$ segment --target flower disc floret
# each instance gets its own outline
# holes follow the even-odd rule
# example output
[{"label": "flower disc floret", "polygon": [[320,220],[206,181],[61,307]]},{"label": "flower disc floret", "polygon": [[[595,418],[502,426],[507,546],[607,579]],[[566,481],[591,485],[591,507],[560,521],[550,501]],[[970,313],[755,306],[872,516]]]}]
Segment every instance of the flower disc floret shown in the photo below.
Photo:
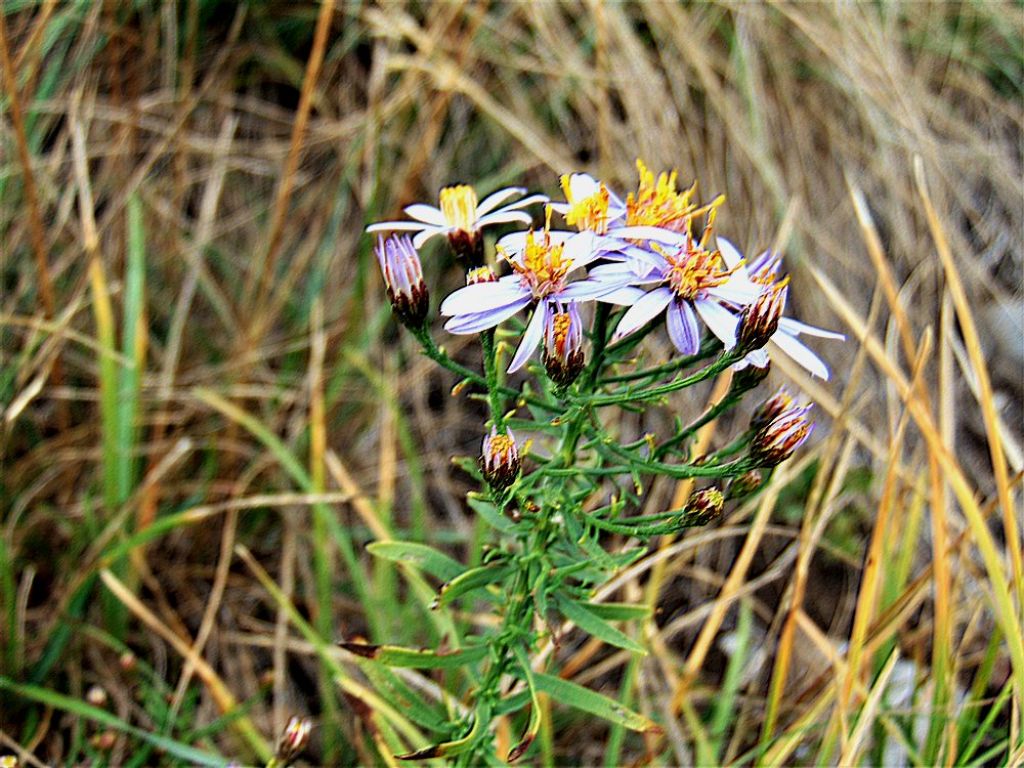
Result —
[{"label": "flower disc floret", "polygon": [[439,193],[440,209],[447,225],[455,230],[470,233],[475,232],[477,228],[477,210],[478,202],[476,193],[472,186],[464,185],[456,185],[443,188]]},{"label": "flower disc floret", "polygon": [[572,260],[565,255],[565,242],[553,242],[549,231],[545,229],[539,237],[533,230],[528,232],[521,261],[514,260],[502,253],[521,280],[523,286],[529,289],[534,298],[543,298],[561,290],[565,287],[566,277],[572,265]]},{"label": "flower disc floret", "polygon": [[637,193],[629,193],[626,202],[626,226],[655,226],[678,232],[684,231],[689,220],[697,211],[697,206],[692,200],[696,187],[696,183],[682,193],[676,190],[677,171],[661,173],[656,177],[639,158],[636,163],[640,178]]},{"label": "flower disc floret", "polygon": [[668,284],[678,300],[693,301],[710,288],[715,288],[724,284],[736,273],[738,268],[724,269],[718,251],[710,251],[691,241],[674,253],[663,248],[656,243],[651,244],[652,248],[662,254],[669,265],[668,276]]},{"label": "flower disc floret", "polygon": [[579,197],[574,189],[572,176],[566,174],[561,177],[561,187],[568,203],[563,215],[567,224],[577,227],[580,231],[589,230],[602,235],[607,233],[610,220],[609,213],[611,196],[607,186],[602,182],[598,182],[596,191],[584,197]]}]

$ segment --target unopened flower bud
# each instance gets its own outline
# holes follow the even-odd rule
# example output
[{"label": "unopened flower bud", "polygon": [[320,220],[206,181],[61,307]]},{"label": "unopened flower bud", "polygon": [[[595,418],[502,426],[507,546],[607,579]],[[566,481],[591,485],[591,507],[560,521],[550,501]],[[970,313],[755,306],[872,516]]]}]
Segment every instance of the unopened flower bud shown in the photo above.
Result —
[{"label": "unopened flower bud", "polygon": [[796,402],[784,386],[773,395],[762,403],[751,416],[750,428],[756,432],[764,428],[783,412],[793,407]]},{"label": "unopened flower bud", "polygon": [[727,500],[734,500],[743,498],[760,488],[763,482],[764,478],[762,471],[757,469],[753,469],[735,477],[730,480],[726,487],[725,495]]},{"label": "unopened flower bud", "polygon": [[724,497],[722,491],[713,486],[695,492],[690,495],[685,508],[685,513],[688,521],[693,525],[705,525],[715,519],[721,514],[724,504]]},{"label": "unopened flower bud", "polygon": [[521,466],[518,448],[512,431],[507,429],[505,433],[499,433],[496,427],[492,427],[491,432],[484,437],[480,462],[481,471],[489,485],[496,490],[502,490],[512,485],[518,477]]},{"label": "unopened flower bud", "polygon": [[466,279],[467,285],[472,285],[480,283],[485,283],[496,282],[498,278],[490,266],[485,265],[480,267],[473,268],[468,271],[466,275]]},{"label": "unopened flower bud", "polygon": [[420,327],[427,316],[429,305],[429,294],[423,279],[421,262],[417,251],[409,237],[395,235],[387,238],[379,237],[376,252],[394,314],[402,323],[411,328]]},{"label": "unopened flower bud", "polygon": [[772,467],[786,460],[801,445],[806,441],[813,429],[813,423],[806,417],[812,405],[793,407],[783,412],[755,435],[751,445],[751,455],[761,466]]},{"label": "unopened flower bud", "polygon": [[585,364],[583,349],[583,327],[578,311],[574,303],[568,305],[568,309],[548,315],[545,328],[543,361],[548,374],[554,383],[560,387],[566,387],[574,381],[583,369]]},{"label": "unopened flower bud", "polygon": [[4,755],[0,757],[0,768],[18,768],[18,760],[16,756],[12,755]]},{"label": "unopened flower bud", "polygon": [[116,743],[117,737],[116,733],[111,730],[105,730],[93,736],[91,740],[91,745],[97,750],[106,752],[112,750]]},{"label": "unopened flower bud", "polygon": [[756,300],[743,311],[740,321],[737,338],[737,347],[747,353],[764,347],[776,332],[784,309],[789,288],[783,283],[764,290]]},{"label": "unopened flower bud", "polygon": [[126,672],[131,672],[135,670],[137,666],[137,660],[135,655],[130,651],[126,651],[119,656],[118,663],[122,670]]},{"label": "unopened flower bud", "polygon": [[308,718],[293,716],[289,721],[281,736],[277,746],[276,760],[283,765],[288,765],[303,751],[308,743],[313,722]]}]

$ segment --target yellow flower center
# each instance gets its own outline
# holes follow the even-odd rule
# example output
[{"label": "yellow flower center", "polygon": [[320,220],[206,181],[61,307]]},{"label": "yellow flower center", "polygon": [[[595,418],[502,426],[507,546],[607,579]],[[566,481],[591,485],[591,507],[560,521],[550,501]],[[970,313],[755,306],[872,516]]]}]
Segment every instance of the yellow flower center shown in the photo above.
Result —
[{"label": "yellow flower center", "polygon": [[501,464],[507,464],[516,452],[516,447],[513,439],[505,434],[498,434],[491,437],[488,445],[488,449],[492,461]]},{"label": "yellow flower center", "polygon": [[698,297],[702,291],[723,284],[739,269],[739,265],[732,269],[722,269],[719,251],[709,251],[700,245],[693,243],[675,253],[667,251],[652,242],[652,246],[669,262],[668,285],[680,300],[692,300]]},{"label": "yellow flower center", "polygon": [[443,188],[440,192],[440,208],[448,226],[470,233],[475,231],[477,219],[476,210],[478,202],[474,188],[465,184]]},{"label": "yellow flower center", "polygon": [[565,221],[571,226],[575,225],[580,231],[590,230],[598,234],[605,234],[608,228],[609,192],[606,186],[601,183],[597,192],[584,198],[574,199],[570,185],[570,175],[563,175],[560,180],[562,189],[569,207],[565,214]]},{"label": "yellow flower center", "polygon": [[523,285],[530,289],[535,298],[543,298],[564,288],[565,278],[571,266],[571,260],[564,255],[564,243],[552,243],[549,230],[551,209],[548,210],[548,221],[544,229],[539,235],[531,229],[526,236],[526,243],[521,262],[509,258],[503,249],[499,246],[498,251],[509,263],[514,271],[519,275]]},{"label": "yellow flower center", "polygon": [[564,359],[566,356],[566,346],[571,324],[571,315],[567,313],[556,313],[552,319],[552,329],[555,351],[559,357]]},{"label": "yellow flower center", "polygon": [[626,222],[628,226],[658,226],[674,231],[681,232],[685,230],[690,219],[698,212],[696,204],[691,201],[696,189],[696,183],[682,193],[676,190],[677,173],[674,169],[671,173],[662,172],[656,177],[639,158],[636,162],[640,178],[637,192],[628,194],[626,205]]}]

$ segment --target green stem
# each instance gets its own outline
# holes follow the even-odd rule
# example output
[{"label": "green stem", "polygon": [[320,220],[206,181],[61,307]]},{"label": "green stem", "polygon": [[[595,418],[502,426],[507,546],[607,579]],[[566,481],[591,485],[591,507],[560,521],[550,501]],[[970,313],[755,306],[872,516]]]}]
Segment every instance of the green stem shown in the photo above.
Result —
[{"label": "green stem", "polygon": [[733,350],[720,355],[712,364],[689,376],[676,379],[669,383],[661,386],[640,390],[630,387],[625,388],[604,396],[595,396],[588,398],[579,398],[579,402],[592,406],[601,407],[656,399],[671,393],[691,386],[714,376],[720,373],[741,358],[740,354]]},{"label": "green stem", "polygon": [[500,389],[499,373],[497,366],[495,336],[494,329],[487,329],[481,335],[481,341],[488,399],[492,420],[499,431],[504,431],[504,411]]}]

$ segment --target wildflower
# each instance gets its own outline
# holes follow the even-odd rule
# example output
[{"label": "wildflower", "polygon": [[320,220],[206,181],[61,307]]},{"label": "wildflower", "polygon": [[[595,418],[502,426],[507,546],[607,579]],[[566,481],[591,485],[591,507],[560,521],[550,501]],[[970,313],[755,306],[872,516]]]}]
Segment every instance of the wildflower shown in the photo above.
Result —
[{"label": "wildflower", "polygon": [[658,175],[657,179],[639,158],[636,163],[640,178],[637,192],[628,194],[626,202],[625,222],[627,226],[645,226],[658,227],[681,233],[687,231],[692,218],[716,207],[725,201],[721,196],[708,206],[699,209],[692,199],[696,191],[696,182],[683,192],[676,191],[677,172],[674,170],[669,173],[663,172]]},{"label": "wildflower", "polygon": [[510,429],[503,433],[499,433],[495,425],[489,434],[484,436],[480,460],[480,467],[485,479],[492,488],[499,491],[506,489],[514,483],[520,472],[521,466],[517,444],[514,435]]},{"label": "wildflower", "polygon": [[533,218],[521,208],[549,200],[545,195],[531,195],[500,207],[507,199],[525,194],[526,188],[510,187],[496,191],[478,203],[475,190],[469,185],[456,185],[443,188],[439,195],[440,208],[420,203],[407,206],[404,210],[414,221],[388,221],[373,224],[367,227],[367,232],[384,231],[416,231],[413,242],[417,249],[433,236],[446,235],[455,253],[473,264],[482,263],[483,253],[482,229],[491,225],[510,222],[531,223]]},{"label": "wildflower", "polygon": [[450,317],[444,328],[455,334],[474,334],[496,326],[508,318],[531,305],[535,305],[534,312],[508,370],[512,373],[522,367],[541,342],[547,316],[555,307],[593,298],[614,289],[617,285],[593,280],[570,281],[569,276],[573,271],[588,264],[597,257],[592,233],[575,233],[549,230],[549,223],[544,230],[511,234],[498,242],[498,250],[514,271],[494,282],[476,283],[457,290],[445,299],[440,308],[441,314]]},{"label": "wildflower", "polygon": [[700,333],[697,321],[697,314],[729,350],[736,345],[738,320],[735,307],[744,305],[757,298],[761,290],[750,281],[741,265],[723,268],[718,250],[708,250],[702,242],[696,242],[687,234],[681,245],[667,248],[655,243],[645,263],[632,266],[641,276],[637,282],[658,286],[632,301],[623,300],[632,304],[621,320],[615,334],[616,338],[621,338],[638,330],[662,312],[666,310],[668,332],[673,343],[683,355],[696,354],[700,344]]},{"label": "wildflower", "polygon": [[0,768],[18,768],[18,760],[16,756],[12,755],[4,755],[0,757]]},{"label": "wildflower", "polygon": [[813,423],[806,417],[812,406],[808,404],[787,409],[777,416],[754,436],[751,445],[751,457],[763,467],[773,467],[790,457],[795,450],[806,441],[813,429]]},{"label": "wildflower", "polygon": [[426,317],[429,307],[429,294],[423,279],[420,259],[412,240],[407,236],[391,236],[386,239],[381,236],[378,240],[376,252],[387,291],[394,313],[402,323],[411,328],[421,326]]},{"label": "wildflower", "polygon": [[293,716],[289,720],[282,734],[277,746],[276,759],[280,764],[288,765],[303,751],[308,743],[313,722],[308,718]]},{"label": "wildflower", "polygon": [[551,203],[550,207],[562,215],[570,226],[575,226],[581,231],[591,231],[599,235],[605,235],[611,225],[621,223],[626,207],[622,200],[603,183],[584,173],[574,173],[561,176],[560,182],[567,203]]},{"label": "wildflower", "polygon": [[560,310],[549,314],[546,319],[544,334],[544,362],[548,375],[558,387],[567,387],[575,380],[583,369],[585,363],[583,349],[583,329],[578,310],[574,304],[570,304],[564,311]]},{"label": "wildflower", "polygon": [[705,525],[713,520],[721,514],[724,504],[724,497],[722,491],[713,486],[702,490],[697,491],[690,495],[684,511],[688,521],[695,525]]},{"label": "wildflower", "polygon": [[[780,350],[812,374],[827,381],[830,373],[824,362],[797,338],[802,334],[830,339],[845,340],[845,335],[815,327],[787,317],[780,317],[776,329],[770,336],[770,341]],[[781,257],[766,250],[745,268],[751,281],[761,286],[764,292],[774,290],[777,273],[781,267]],[[723,259],[730,268],[739,268],[745,263],[739,250],[726,239],[718,237],[716,242]],[[751,365],[764,368],[770,360],[767,348],[754,349],[733,367],[738,369]],[[781,298],[784,305],[786,296]]]},{"label": "wildflower", "polygon": [[764,480],[763,472],[757,469],[753,469],[731,479],[726,486],[725,497],[730,500],[739,499],[749,495],[761,487]]},{"label": "wildflower", "polygon": [[756,432],[761,430],[781,414],[794,406],[795,402],[793,398],[785,387],[781,387],[774,395],[762,402],[751,417],[750,428]]},{"label": "wildflower", "polygon": [[761,368],[751,365],[745,366],[739,369],[735,370],[730,387],[730,391],[734,394],[743,394],[755,388],[769,376],[771,366],[769,362],[765,367]]}]

